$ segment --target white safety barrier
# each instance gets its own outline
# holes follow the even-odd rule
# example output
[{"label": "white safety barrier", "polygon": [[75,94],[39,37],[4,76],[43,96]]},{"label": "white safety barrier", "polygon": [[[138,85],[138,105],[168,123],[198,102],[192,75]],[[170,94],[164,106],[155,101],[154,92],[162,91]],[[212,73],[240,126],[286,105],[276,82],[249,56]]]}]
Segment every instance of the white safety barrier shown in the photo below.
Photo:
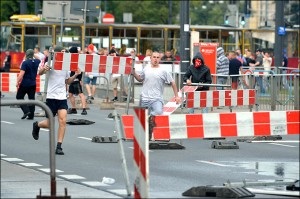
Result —
[{"label": "white safety barrier", "polygon": [[134,134],[133,142],[134,148],[134,162],[136,174],[134,185],[134,198],[149,198],[148,192],[149,190],[149,146],[148,148],[149,143],[148,126],[148,110],[141,108],[135,108],[134,110],[139,121],[140,127],[138,131]]},{"label": "white safety barrier", "polygon": [[[165,104],[163,108],[163,115],[169,115],[173,113],[173,112],[177,110],[178,106],[179,108],[181,104],[176,104],[175,97],[172,97],[170,101]],[[182,103],[185,99],[185,93],[190,92],[194,92],[197,88],[197,86],[184,86],[178,94],[181,98],[182,96],[182,92],[183,94]]]},{"label": "white safety barrier", "polygon": [[[8,73],[0,73],[1,79],[0,90],[3,92],[15,92],[17,91],[16,82],[17,82],[17,78],[18,74],[16,73],[10,73],[6,72]],[[44,92],[45,81],[45,77],[44,75],[42,76],[37,75],[36,80],[36,92]]]},{"label": "white safety barrier", "polygon": [[203,91],[187,92],[187,108],[200,108],[209,107],[230,106],[238,106],[251,105],[255,105],[255,101],[256,93],[255,89],[245,89],[241,90],[213,90]]},{"label": "white safety barrier", "polygon": [[[300,134],[300,110],[291,110],[289,111],[276,111],[254,112],[219,113],[193,114],[177,114],[154,116],[154,121],[153,136],[154,140],[178,139],[211,138],[227,137],[252,136],[288,135]],[[132,139],[135,132],[134,129],[134,120],[132,115],[123,115],[122,120],[124,129],[125,139]]]},{"label": "white safety barrier", "polygon": [[132,66],[132,58],[128,57],[112,56],[102,56],[95,54],[89,54],[67,53],[62,53],[59,52],[55,53],[54,52],[53,67],[56,70],[60,70],[75,71],[79,68],[83,71],[87,72],[117,74],[130,74]]}]

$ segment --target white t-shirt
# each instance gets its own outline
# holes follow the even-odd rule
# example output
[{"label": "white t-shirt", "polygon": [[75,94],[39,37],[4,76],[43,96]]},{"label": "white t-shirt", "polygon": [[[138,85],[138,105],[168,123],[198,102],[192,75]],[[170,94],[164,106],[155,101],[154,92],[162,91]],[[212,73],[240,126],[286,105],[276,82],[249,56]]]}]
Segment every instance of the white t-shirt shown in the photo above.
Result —
[{"label": "white t-shirt", "polygon": [[[263,57],[263,62],[264,70],[269,70],[267,71],[271,70],[271,68],[272,58],[270,57],[265,57],[264,59]],[[269,75],[269,72],[264,72],[264,74],[265,76]]]},{"label": "white t-shirt", "polygon": [[45,59],[45,55],[43,53],[39,52],[35,54],[38,56],[38,59],[43,60]]},{"label": "white t-shirt", "polygon": [[66,94],[66,78],[67,80],[70,76],[70,75],[68,71],[60,70],[50,70],[49,72],[47,92],[47,99],[55,99],[62,100],[67,99]]},{"label": "white t-shirt", "polygon": [[142,91],[141,96],[142,96],[142,100],[150,100],[159,99],[163,100],[163,98],[164,88],[165,84],[169,84],[173,81],[174,81],[170,73],[166,71],[163,67],[153,68],[150,66],[146,66],[142,71],[140,75],[140,77],[144,80],[143,83]]}]

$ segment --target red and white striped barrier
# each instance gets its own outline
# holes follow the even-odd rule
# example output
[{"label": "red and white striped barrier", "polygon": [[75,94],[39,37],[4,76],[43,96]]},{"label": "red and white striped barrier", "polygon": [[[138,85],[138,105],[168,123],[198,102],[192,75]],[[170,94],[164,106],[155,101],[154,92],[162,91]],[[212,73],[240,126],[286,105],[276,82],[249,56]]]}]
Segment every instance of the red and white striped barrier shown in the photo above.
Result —
[{"label": "red and white striped barrier", "polygon": [[54,54],[53,65],[53,69],[57,70],[76,71],[79,67],[83,71],[87,72],[117,74],[130,74],[132,66],[132,58],[128,57],[110,56],[102,56],[95,54],[89,54],[67,53],[62,53],[58,52]]},{"label": "red and white striped barrier", "polygon": [[[0,87],[2,88],[0,88],[2,92],[17,92],[16,81],[17,83],[17,78],[18,74],[16,73],[0,73],[1,78],[1,82]],[[37,75],[36,80],[36,92],[44,92],[45,78],[44,74],[43,76],[41,76]]]},{"label": "red and white striped barrier", "polygon": [[[153,129],[153,136],[154,140],[177,139],[209,138],[251,136],[289,135],[296,134],[300,134],[300,110],[292,110],[290,111],[277,111],[255,112],[218,113],[194,114],[180,114],[162,115],[154,117],[155,125]],[[132,139],[132,135],[134,134],[134,123],[132,115],[121,116],[124,127],[125,139]]]},{"label": "red and white striped barrier", "polygon": [[136,169],[136,175],[134,185],[134,198],[149,198],[148,192],[149,188],[149,144],[148,123],[147,119],[148,117],[148,110],[141,108],[135,108],[134,110],[141,124],[139,130],[135,133],[133,138],[134,152],[134,164]]},{"label": "red and white striped barrier", "polygon": [[180,114],[165,116],[155,116],[155,126],[153,130],[153,135],[154,139],[180,139],[203,138],[233,137],[246,136],[259,136],[284,135],[299,134],[299,110],[295,111],[248,112],[224,113],[193,114]]},{"label": "red and white striped barrier", "polygon": [[255,99],[256,93],[255,89],[245,89],[241,90],[213,90],[203,91],[187,92],[187,100],[187,108],[198,108],[209,107],[230,106],[255,105]]},{"label": "red and white striped barrier", "polygon": [[[177,110],[177,108],[182,104],[176,104],[175,99],[175,97],[173,97],[169,102],[164,105],[163,110],[163,115],[169,115],[173,113],[173,112]],[[180,91],[179,96],[181,96],[183,91],[183,93],[185,97],[185,93],[190,92],[194,92],[197,88],[197,86],[185,86],[181,89],[181,93]]]}]

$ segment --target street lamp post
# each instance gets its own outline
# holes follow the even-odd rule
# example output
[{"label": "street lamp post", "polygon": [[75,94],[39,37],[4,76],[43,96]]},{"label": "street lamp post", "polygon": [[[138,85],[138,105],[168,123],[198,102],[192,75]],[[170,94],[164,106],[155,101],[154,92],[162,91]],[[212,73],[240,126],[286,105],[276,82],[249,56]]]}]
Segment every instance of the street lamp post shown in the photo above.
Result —
[{"label": "street lamp post", "polygon": [[60,3],[61,7],[61,23],[60,38],[60,43],[61,47],[63,44],[62,40],[63,34],[63,32],[64,18],[65,20],[64,15],[64,7],[69,3],[63,2]]},{"label": "street lamp post", "polygon": [[87,10],[87,0],[85,0],[84,9],[81,9],[82,12],[83,10],[83,32],[82,36],[83,34],[82,43],[82,49],[86,48],[85,47],[85,38],[86,24],[86,12],[88,12],[91,10]]}]

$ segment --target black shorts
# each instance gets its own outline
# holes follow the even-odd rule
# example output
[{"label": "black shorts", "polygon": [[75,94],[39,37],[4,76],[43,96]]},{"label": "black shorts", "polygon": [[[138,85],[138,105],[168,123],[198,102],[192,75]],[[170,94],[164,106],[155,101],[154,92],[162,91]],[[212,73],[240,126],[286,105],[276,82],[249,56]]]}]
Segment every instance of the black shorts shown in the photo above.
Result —
[{"label": "black shorts", "polygon": [[71,93],[77,95],[81,93],[83,93],[82,87],[79,81],[78,81],[71,83],[69,86],[69,93]]},{"label": "black shorts", "polygon": [[[46,99],[46,104],[51,110],[53,114],[54,117],[57,114],[58,110],[63,109],[68,110],[68,106],[66,98],[65,100],[50,99]],[[47,113],[46,116],[48,119]]]}]

